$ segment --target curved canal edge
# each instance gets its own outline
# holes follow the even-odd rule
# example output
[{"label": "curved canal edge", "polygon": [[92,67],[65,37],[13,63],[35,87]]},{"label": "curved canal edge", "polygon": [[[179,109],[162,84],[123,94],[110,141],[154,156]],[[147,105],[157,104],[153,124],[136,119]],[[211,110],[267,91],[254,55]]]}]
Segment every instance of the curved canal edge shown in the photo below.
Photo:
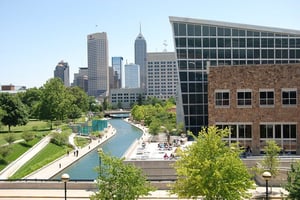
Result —
[{"label": "curved canal edge", "polygon": [[[99,146],[107,141],[116,135],[116,131],[110,124],[105,131],[104,135],[101,139],[99,138],[93,140],[92,139],[90,144],[80,149],[78,149],[66,154],[58,159],[41,168],[40,169],[25,177],[25,179],[49,179],[51,178],[65,169],[82,158],[83,157],[92,151],[98,148]],[[75,152],[78,150],[78,154]]]}]

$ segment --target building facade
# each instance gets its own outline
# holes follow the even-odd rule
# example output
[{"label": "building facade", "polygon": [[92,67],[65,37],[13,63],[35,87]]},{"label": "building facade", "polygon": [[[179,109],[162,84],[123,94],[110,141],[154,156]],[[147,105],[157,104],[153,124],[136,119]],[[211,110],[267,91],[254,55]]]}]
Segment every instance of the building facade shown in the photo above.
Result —
[{"label": "building facade", "polygon": [[79,67],[79,72],[74,74],[74,79],[72,85],[73,86],[77,86],[81,88],[87,93],[88,93],[88,68],[86,67],[81,67],[80,69]]},{"label": "building facade", "polygon": [[300,154],[300,106],[299,102],[300,80],[300,64],[275,64],[273,65],[247,65],[235,66],[211,67],[208,77],[208,99],[209,125],[215,125],[221,128],[229,127],[231,131],[231,135],[224,139],[230,143],[238,143],[246,148],[249,146],[255,155],[263,152],[266,145],[266,141],[271,139],[276,141],[277,143],[285,153],[295,153]]},{"label": "building facade", "polygon": [[179,119],[185,123],[185,128],[197,135],[201,128],[208,125],[208,115],[207,70],[207,62],[212,66],[229,65],[280,64],[294,63],[299,62],[300,56],[300,31],[285,29],[224,22],[186,18],[174,17],[169,17],[172,26],[178,66],[179,80],[180,81],[178,94],[180,94],[178,105],[181,107],[179,115],[183,118]]},{"label": "building facade", "polygon": [[176,96],[176,89],[178,82],[178,77],[176,61],[176,57],[174,52],[159,52],[155,53],[147,53],[147,97],[155,97],[161,99],[168,99]]},{"label": "building facade", "polygon": [[69,66],[67,62],[61,61],[57,64],[57,65],[54,71],[54,77],[56,78],[60,78],[66,87],[69,87],[70,85],[69,70]]},{"label": "building facade", "polygon": [[100,33],[97,33],[91,34],[87,36],[88,64],[88,95],[97,97],[100,96],[106,96],[108,91],[109,83],[108,76],[109,78],[108,59],[109,55],[108,54],[108,43],[107,34],[104,32]]},{"label": "building facade", "polygon": [[130,109],[133,104],[140,102],[144,100],[145,100],[146,94],[146,93],[145,89],[137,88],[122,88],[118,89],[114,89],[110,90],[110,103],[115,107],[121,108],[124,109]]},{"label": "building facade", "polygon": [[123,73],[122,75],[123,61],[123,57],[112,57],[112,64],[113,72],[113,76],[118,76],[114,78],[114,82],[116,82],[117,80],[116,86],[113,88],[121,88],[121,83],[122,85],[121,81],[122,77]]},{"label": "building facade", "polygon": [[140,88],[140,66],[136,64],[127,64],[125,65],[124,66],[124,72],[125,80],[124,87],[127,88]]},{"label": "building facade", "polygon": [[136,64],[140,66],[140,85],[139,87],[143,88],[147,88],[146,72],[147,58],[147,46],[146,41],[140,30],[140,32],[135,41],[134,47],[135,57],[135,64]]}]

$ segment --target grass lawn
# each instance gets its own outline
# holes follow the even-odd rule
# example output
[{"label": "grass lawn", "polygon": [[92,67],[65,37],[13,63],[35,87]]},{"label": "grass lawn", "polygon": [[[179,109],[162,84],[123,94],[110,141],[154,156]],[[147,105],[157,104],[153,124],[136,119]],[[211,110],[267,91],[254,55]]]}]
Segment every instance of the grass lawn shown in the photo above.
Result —
[{"label": "grass lawn", "polygon": [[82,148],[83,147],[87,146],[90,142],[90,139],[85,137],[75,137],[74,140],[75,145]]},{"label": "grass lawn", "polygon": [[47,164],[51,162],[64,155],[67,151],[67,147],[58,146],[52,143],[49,143],[48,145],[35,156],[24,165],[11,177],[9,178],[14,179],[22,178],[27,175],[37,170]]},{"label": "grass lawn", "polygon": [[0,171],[6,167],[9,164],[15,160],[19,157],[38,142],[39,142],[40,138],[35,138],[35,139],[27,143],[25,142],[16,143],[11,145],[11,149],[12,149],[5,159],[1,159],[0,157]]},{"label": "grass lawn", "polygon": [[48,123],[43,121],[29,121],[25,126],[21,126],[11,127],[11,131],[9,134],[8,129],[8,127],[2,125],[0,129],[0,146],[7,143],[4,139],[8,136],[6,135],[12,134],[14,135],[16,140],[22,139],[22,137],[21,136],[23,132],[33,132],[38,136],[43,136],[49,133],[50,129]]}]

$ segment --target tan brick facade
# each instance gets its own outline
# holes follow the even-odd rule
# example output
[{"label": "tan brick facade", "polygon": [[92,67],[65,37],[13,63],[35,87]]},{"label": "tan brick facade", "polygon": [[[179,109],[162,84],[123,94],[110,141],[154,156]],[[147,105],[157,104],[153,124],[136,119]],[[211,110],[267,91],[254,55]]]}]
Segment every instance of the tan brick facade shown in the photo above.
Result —
[{"label": "tan brick facade", "polygon": [[[260,124],[267,124],[296,124],[296,138],[292,141],[284,141],[285,139],[276,138],[279,145],[284,149],[288,149],[297,153],[300,154],[300,110],[299,103],[300,75],[300,64],[285,64],[281,65],[262,65],[228,66],[210,67],[208,78],[208,103],[209,125],[224,124],[233,124],[244,123],[251,124],[252,138],[247,144],[251,147],[254,154],[259,154],[265,144],[265,140],[270,138],[260,139]],[[241,107],[237,106],[237,91],[246,90],[251,91],[251,96],[252,102],[250,106]],[[296,89],[296,105],[282,105],[282,90],[286,89]],[[269,90],[274,91],[274,106],[260,106],[260,92],[265,90]],[[216,98],[215,92],[222,90],[229,91],[229,106],[216,106],[215,98]]]}]

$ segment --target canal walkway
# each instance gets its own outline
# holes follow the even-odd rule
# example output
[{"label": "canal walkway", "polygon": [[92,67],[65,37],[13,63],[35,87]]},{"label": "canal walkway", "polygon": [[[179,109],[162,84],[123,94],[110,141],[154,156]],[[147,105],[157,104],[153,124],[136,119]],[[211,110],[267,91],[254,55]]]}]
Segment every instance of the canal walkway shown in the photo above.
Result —
[{"label": "canal walkway", "polygon": [[[105,132],[104,130],[104,135],[102,138],[92,139],[90,144],[82,148],[76,148],[71,152],[65,153],[67,154],[63,156],[40,169],[25,177],[23,178],[28,179],[49,179],[51,178],[69,166],[74,163],[87,154],[93,150],[99,147],[99,145],[100,145],[108,140],[116,134],[116,130],[111,126],[109,125]],[[73,140],[73,136],[74,138],[75,134],[72,134],[69,140]]]}]

